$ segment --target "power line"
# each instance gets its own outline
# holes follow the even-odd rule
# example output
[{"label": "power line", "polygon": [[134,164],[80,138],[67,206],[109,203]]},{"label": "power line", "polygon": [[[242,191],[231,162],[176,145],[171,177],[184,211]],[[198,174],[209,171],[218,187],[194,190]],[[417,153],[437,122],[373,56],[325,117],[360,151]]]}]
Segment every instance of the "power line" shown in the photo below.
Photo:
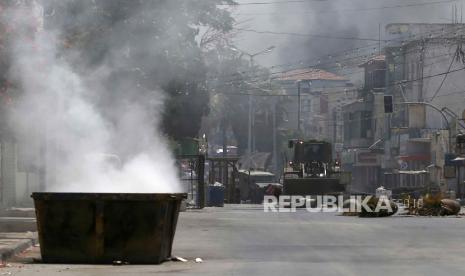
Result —
[{"label": "power line", "polygon": [[[343,86],[332,86],[329,88],[344,88],[344,90],[338,91],[329,91],[327,92],[333,94],[338,93],[346,93],[351,91],[352,90],[347,90],[353,86],[341,85]],[[255,91],[260,90],[264,91],[264,89],[257,87],[246,88],[240,87],[241,91]],[[345,76],[363,73],[366,70],[363,69],[349,73],[343,74],[338,74],[341,76]],[[427,66],[432,66],[439,63],[443,62],[445,59],[440,59],[442,60],[438,61],[424,65]],[[444,55],[432,56],[424,59],[435,59],[439,57],[446,56],[450,55],[448,54],[442,54]],[[228,84],[229,83],[225,83],[222,85],[218,87],[230,87],[230,85],[234,85],[234,83]],[[251,85],[255,84],[249,82],[245,84]],[[249,94],[245,94],[246,95],[257,95],[253,93]],[[264,94],[262,95],[258,95],[261,96],[266,96],[270,94]],[[406,63],[397,63],[397,65],[401,65]],[[295,75],[299,75],[302,73],[296,73],[298,74],[293,74]],[[418,81],[416,80],[412,80],[412,82]],[[275,95],[278,96],[282,96],[280,93],[279,95]],[[259,81],[255,81],[256,84]],[[239,94],[243,94],[245,93],[237,93]],[[218,94],[220,93],[215,93]]]},{"label": "power line", "polygon": [[[322,63],[318,63],[301,67],[295,68],[293,69],[301,69],[299,70],[307,69],[309,69],[305,71],[301,71],[293,74],[287,75],[290,76],[297,76],[312,72],[315,68],[313,67],[322,67],[328,70],[332,68],[340,68],[340,67],[337,63],[341,63],[352,60],[360,59],[361,57],[365,57],[369,59],[375,57],[373,56],[365,55],[363,56],[359,56],[347,58],[348,59],[339,60],[336,64],[334,62]],[[286,73],[293,70],[286,69],[288,70],[285,70],[272,72],[268,75],[269,74],[266,75],[272,78],[272,79],[277,77],[272,77],[283,73]],[[238,79],[235,79],[237,80],[231,79],[233,80],[225,81],[225,84],[232,84],[237,81],[239,82],[242,80]],[[435,58],[443,56],[447,56],[449,54],[443,54],[443,55],[428,57],[428,59],[431,58]],[[413,52],[414,52],[418,51],[414,49],[412,51],[408,51],[404,52],[405,54]],[[330,64],[335,64],[335,66],[330,67],[324,65],[332,65]],[[352,73],[348,74],[339,74],[343,76],[346,75],[351,75]],[[433,50],[437,47],[432,47]],[[442,44],[441,46],[437,46],[439,47],[443,47]],[[401,65],[405,63],[399,63]],[[355,74],[357,73],[359,72],[355,72]]]},{"label": "power line", "polygon": [[[412,42],[416,37],[420,38],[425,39],[424,35],[429,35],[430,37],[438,33],[444,33],[444,28],[442,28],[437,30],[413,34],[407,37],[386,40],[390,42],[397,41],[402,44],[406,41]],[[344,52],[347,56],[349,51],[357,51],[377,45],[378,43],[370,45],[351,49],[347,49],[342,51],[327,54],[327,56],[336,57],[341,56]],[[373,53],[367,53],[366,55],[362,55],[356,56],[341,60],[337,60],[336,62],[341,63],[347,61],[365,58],[369,58],[374,56]],[[322,57],[313,59],[318,59],[318,63],[305,66],[300,66],[294,69],[304,69],[310,67],[320,66],[330,64],[335,64],[334,60],[328,63],[320,63],[319,61]],[[270,66],[270,68],[282,67],[286,67],[290,68],[294,65],[302,65],[303,61],[296,63],[282,64]],[[461,26],[447,32],[450,33],[462,30],[465,26]],[[254,69],[239,72],[242,74],[249,73],[255,71]],[[274,72],[272,74],[284,73],[292,69],[286,69],[282,71]],[[237,73],[228,76],[234,77]],[[232,79],[231,82],[236,79]],[[455,37],[451,39],[456,39]],[[336,55],[340,53],[341,55]],[[224,77],[223,75],[219,77]],[[218,77],[215,78],[218,79]]]},{"label": "power line", "polygon": [[[418,37],[418,39],[425,39],[425,37],[428,33],[430,38],[432,38],[434,34],[441,33],[444,35],[444,26],[443,28],[434,30],[432,31],[417,33],[412,34],[406,37],[401,37],[389,40],[385,40],[389,42],[397,41],[403,44],[407,41],[410,42]],[[327,53],[328,57],[337,57],[342,55],[343,54],[348,55],[352,51],[358,51],[369,48],[373,46],[377,46],[378,43],[370,45],[348,49],[334,53]],[[297,63],[282,64],[270,66],[270,68],[281,67],[290,67],[294,65],[301,65],[304,61],[300,61]],[[367,53],[369,54],[358,56],[352,57],[345,60],[355,60],[361,58],[368,58],[375,53]],[[448,33],[456,32],[462,30],[464,27],[462,23],[459,27],[448,31]],[[320,62],[317,64],[311,66],[321,66]],[[299,66],[300,69],[307,67],[306,65],[305,67]],[[375,47],[374,50],[380,50]],[[243,71],[242,73],[246,73],[248,71]],[[316,58],[317,59],[324,58],[322,57]],[[442,37],[441,37],[441,39],[447,39]],[[450,38],[451,40],[457,38]],[[340,53],[341,55],[336,55]],[[332,64],[333,62],[328,63]],[[255,70],[248,70],[253,71]],[[286,71],[281,71],[284,72]]]},{"label": "power line", "polygon": [[[408,41],[414,40],[417,36],[418,39],[422,38],[426,35],[432,36],[437,33],[444,33],[444,28],[439,29],[431,31],[416,33],[410,35],[406,37],[395,38],[390,40],[385,40],[385,42],[392,42],[397,41],[401,43],[405,43],[403,42]],[[349,52],[360,51],[375,46],[374,50],[377,50],[378,43],[374,44],[363,46],[347,49],[340,51],[326,54],[325,56],[337,57],[343,55],[343,54],[348,55]],[[301,60],[297,62],[285,64],[281,64],[270,66],[270,68],[279,67],[290,66],[305,63]],[[458,27],[454,30],[450,30],[449,33],[462,30],[465,26]],[[357,56],[353,58],[361,57],[365,57],[370,56],[368,55]],[[320,59],[324,57],[321,56],[313,59]],[[241,73],[245,73],[248,71],[244,71]]]},{"label": "power line", "polygon": [[[409,36],[410,37],[415,37],[420,36],[423,40],[424,38],[425,40],[424,35],[428,34],[432,35],[439,32],[440,33],[444,34],[444,28],[443,28],[432,31],[424,32],[420,33],[416,33]],[[242,83],[242,79],[231,79],[233,80],[225,81],[222,86],[223,87],[227,87],[230,85],[234,85],[234,83]],[[259,88],[246,88],[240,87],[239,89],[243,91],[256,91],[261,89]],[[368,57],[371,55],[365,55],[361,56],[351,57],[341,61],[345,61],[357,59],[361,57]],[[306,72],[310,72],[314,69],[309,67],[325,65],[326,64],[317,63],[319,64],[312,65],[308,67],[301,68],[299,69],[303,69],[310,68],[308,69],[311,70]],[[286,70],[284,71],[273,72],[270,74],[266,74],[267,77],[286,72],[290,70]],[[460,27],[452,29],[445,33],[448,33],[460,30],[460,29],[464,28],[464,26],[460,26]],[[427,59],[431,59],[443,56],[446,56],[450,54],[444,54],[442,55],[441,55],[429,57]],[[344,75],[349,75],[361,73],[364,71],[362,70],[359,71],[346,74],[341,74]],[[444,47],[442,44],[438,46],[429,47],[428,49],[434,49],[437,47]],[[261,82],[260,78],[252,81],[250,82],[257,83]],[[415,49],[410,50],[412,51],[404,51],[404,55],[406,53],[418,51]],[[399,40],[404,41],[401,37],[397,39],[393,39],[390,41],[395,41]],[[442,62],[440,60],[439,62],[435,62],[427,66]],[[343,85],[345,86],[340,86],[340,88],[345,88],[346,91],[347,86]],[[328,64],[334,64],[334,62],[330,61],[332,62],[325,63]],[[398,65],[404,64],[402,63],[395,63]],[[255,93],[250,93],[250,95],[255,95]],[[416,80],[412,80],[411,82],[418,81]],[[409,43],[413,41],[409,40],[408,40]],[[237,73],[232,75],[232,76],[237,75]],[[243,73],[244,73],[248,71],[243,71]],[[298,73],[302,75],[302,72]],[[262,96],[267,96],[268,94],[264,95]],[[400,47],[398,45],[397,48],[399,48]],[[403,45],[400,49],[402,49]],[[341,52],[345,52],[347,51],[343,51]],[[338,60],[339,62],[342,60]],[[254,71],[256,70],[252,70],[250,71]]]},{"label": "power line", "polygon": [[[407,80],[403,82],[403,84],[408,83],[410,83],[419,81],[449,74],[465,70],[465,67],[453,70],[450,70],[436,74],[422,77],[410,80]],[[290,96],[292,95],[273,94],[269,94],[243,93],[236,93],[236,95],[245,95],[270,96],[280,96],[287,97],[285,96]],[[392,87],[399,84],[396,83],[389,83],[383,88]],[[232,96],[232,93],[216,93],[219,94],[224,94],[226,95],[231,94]],[[253,90],[260,90],[256,88],[254,89],[250,89]],[[339,88],[337,87],[331,87],[334,88]],[[343,92],[347,92],[345,91],[340,91]]]},{"label": "power line", "polygon": [[[349,40],[370,41],[379,41],[379,39],[370,38],[350,37],[343,37],[333,36],[318,34],[309,34],[290,32],[283,32],[265,31],[249,29],[241,28],[233,28],[236,30],[247,32],[251,32],[261,34],[283,35],[295,36],[304,37],[315,37],[333,39]],[[381,41],[385,42],[387,41],[383,40]]]},{"label": "power line", "polygon": [[256,5],[266,5],[285,4],[299,3],[318,2],[326,2],[327,0],[290,0],[286,1],[280,1],[260,2],[252,2],[244,3],[224,4],[219,4],[219,6],[237,6]]},{"label": "power line", "polygon": [[[331,10],[309,11],[303,11],[288,13],[286,14],[292,14],[294,15],[298,13],[305,14],[311,13],[326,14],[335,13],[339,14],[342,12],[356,12],[371,11],[388,9],[405,8],[417,7],[421,6],[436,5],[446,4],[456,2],[459,0],[447,0],[445,1],[438,1],[418,3],[404,4],[394,5],[390,6],[374,7],[369,8],[347,9],[337,10],[329,11]],[[238,13],[238,15],[272,15],[276,14],[279,15],[284,13],[280,11],[281,12],[259,13]],[[306,2],[302,1],[298,3]]]},{"label": "power line", "polygon": [[[316,68],[313,67],[317,66],[334,64],[333,63],[333,62],[330,63],[322,64],[320,63],[303,67],[301,68],[295,68],[298,70],[304,70],[304,71],[297,72],[286,76],[298,76],[310,73]],[[277,71],[267,74],[267,77],[269,77],[272,79],[276,79],[276,75],[289,72],[291,70],[285,70],[281,71]],[[223,86],[232,85],[235,83],[240,83],[243,81],[239,79],[234,79],[236,80],[233,80],[225,81]],[[361,73],[364,71],[362,70],[358,71],[356,71],[352,73],[342,74],[338,74],[341,76],[351,75]],[[441,55],[433,56],[425,58],[426,59],[432,59],[445,56],[447,56],[450,54],[443,54]],[[334,67],[324,67],[327,69],[338,68],[340,67],[336,66]],[[345,60],[341,61],[345,61],[358,58],[358,57],[354,58],[349,58]],[[429,66],[436,64],[441,62],[435,62],[428,65]],[[261,81],[259,80],[255,80],[251,82],[253,82],[257,83]],[[404,63],[399,63],[396,65],[402,65],[406,63]],[[432,47],[433,50],[437,47]],[[412,50],[411,52],[416,52]],[[406,52],[404,53],[410,53],[408,52],[410,51]],[[443,47],[442,45],[439,47]]]},{"label": "power line", "polygon": [[444,83],[447,78],[448,74],[450,71],[455,60],[455,56],[453,57],[452,58],[450,64],[448,68],[448,70],[441,82],[439,86],[434,94],[430,99],[429,102],[430,102],[437,96],[441,89]]}]

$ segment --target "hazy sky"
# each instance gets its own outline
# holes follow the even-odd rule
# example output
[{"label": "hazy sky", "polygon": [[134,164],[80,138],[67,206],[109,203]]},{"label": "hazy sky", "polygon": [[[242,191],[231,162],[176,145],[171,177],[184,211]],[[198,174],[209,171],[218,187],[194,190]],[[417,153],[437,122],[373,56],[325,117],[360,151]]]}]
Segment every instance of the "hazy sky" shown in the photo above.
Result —
[{"label": "hazy sky", "polygon": [[[375,45],[371,51],[376,52],[376,41],[369,41],[378,39],[379,33],[379,23],[382,27],[382,37],[384,37],[384,25],[391,23],[450,23],[452,19],[452,11],[454,4],[457,8],[459,22],[461,16],[462,0],[453,1],[443,0],[305,0],[301,1],[271,0],[238,0],[241,5],[233,9],[233,13],[238,23],[238,28],[261,31],[285,33],[306,34],[315,34],[320,36],[307,36],[276,34],[261,34],[248,31],[241,31],[236,38],[236,44],[243,50],[250,53],[259,51],[272,45],[277,47],[274,52],[256,58],[261,65],[269,66],[280,64],[308,64],[312,64],[314,59],[327,58],[334,53],[367,45]],[[367,40],[347,39],[335,39],[322,36],[329,36],[366,39]]]}]

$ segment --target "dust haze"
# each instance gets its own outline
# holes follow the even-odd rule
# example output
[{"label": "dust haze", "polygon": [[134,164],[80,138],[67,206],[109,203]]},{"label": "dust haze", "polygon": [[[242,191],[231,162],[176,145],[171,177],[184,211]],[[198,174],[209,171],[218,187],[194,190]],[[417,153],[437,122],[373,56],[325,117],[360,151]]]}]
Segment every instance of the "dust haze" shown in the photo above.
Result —
[{"label": "dust haze", "polygon": [[[348,57],[354,56],[367,56],[378,53],[379,26],[381,25],[381,39],[384,39],[384,26],[390,23],[451,23],[453,19],[452,11],[453,7],[457,7],[457,20],[461,20],[462,1],[406,0],[306,0],[304,1],[277,1],[273,4],[249,5],[239,5],[235,12],[240,28],[252,30],[277,32],[282,34],[257,33],[249,31],[241,32],[236,39],[238,44],[243,48],[252,52],[274,44],[278,50],[269,55],[256,58],[260,63],[269,66],[280,65],[274,70],[283,70],[295,68],[301,66],[316,66],[330,64],[326,69],[334,71],[335,64]],[[267,1],[258,1],[244,0],[239,3],[254,3]],[[297,34],[311,34],[316,36],[295,35]],[[381,48],[385,46],[383,41]],[[294,33],[287,35],[283,33]]]},{"label": "dust haze", "polygon": [[[47,167],[46,192],[106,192],[129,193],[163,193],[182,192],[174,162],[165,137],[159,131],[160,118],[163,111],[164,92],[159,88],[148,89],[141,85],[143,75],[137,67],[130,69],[130,73],[139,76],[134,78],[115,77],[115,73],[126,65],[126,59],[129,50],[114,36],[107,37],[107,45],[111,45],[103,59],[97,66],[86,63],[88,59],[76,51],[60,51],[64,43],[61,36],[66,21],[56,22],[44,29],[44,22],[40,22],[41,15],[52,16],[37,1],[29,1],[29,5],[34,6],[34,16],[20,5],[12,5],[4,15],[3,21],[16,28],[9,42],[11,68],[8,74],[11,79],[20,86],[16,89],[22,93],[19,98],[11,107],[8,115],[18,140],[26,146],[25,153],[41,150],[37,145],[42,141],[46,148],[45,162]],[[157,47],[142,39],[138,45],[142,48],[149,49]],[[91,10],[92,1],[83,1],[81,8]],[[98,18],[86,18],[84,13],[81,18],[73,18],[90,23]],[[135,10],[133,16],[137,17],[142,10]]]}]

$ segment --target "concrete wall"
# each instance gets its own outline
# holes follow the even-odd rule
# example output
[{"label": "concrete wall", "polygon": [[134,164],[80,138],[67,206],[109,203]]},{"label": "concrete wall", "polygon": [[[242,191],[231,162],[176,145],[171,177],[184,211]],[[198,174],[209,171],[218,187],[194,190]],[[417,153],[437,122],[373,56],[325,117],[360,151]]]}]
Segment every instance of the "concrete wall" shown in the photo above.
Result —
[{"label": "concrete wall", "polygon": [[14,142],[5,141],[1,143],[1,161],[2,183],[2,187],[1,191],[2,195],[2,199],[1,204],[4,206],[11,206],[16,204],[16,173],[17,169],[16,164],[17,164],[16,153],[16,146]]},{"label": "concrete wall", "polygon": [[25,170],[21,170],[18,166],[18,145],[14,142],[5,141],[1,143],[1,205],[5,207],[16,206],[16,207],[23,206],[32,206],[32,201],[30,197],[32,192],[40,190],[40,178],[38,172],[26,172]]}]

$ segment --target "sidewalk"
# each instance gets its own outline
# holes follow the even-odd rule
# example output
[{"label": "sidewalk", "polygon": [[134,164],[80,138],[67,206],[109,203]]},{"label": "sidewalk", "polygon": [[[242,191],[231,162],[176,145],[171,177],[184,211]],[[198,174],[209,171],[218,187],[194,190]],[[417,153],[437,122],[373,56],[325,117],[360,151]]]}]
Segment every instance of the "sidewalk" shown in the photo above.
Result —
[{"label": "sidewalk", "polygon": [[2,264],[8,259],[17,254],[38,243],[37,232],[23,232],[21,233],[0,233],[0,260]]},{"label": "sidewalk", "polygon": [[0,209],[0,233],[8,233],[12,232],[16,233],[29,232],[27,231],[33,232],[37,231],[37,228],[35,216],[35,212],[33,208],[16,208],[12,207],[7,209]]},{"label": "sidewalk", "polygon": [[36,222],[34,208],[16,208],[12,207],[10,208],[0,210],[0,260],[2,264],[8,259],[34,245],[38,243]]}]

